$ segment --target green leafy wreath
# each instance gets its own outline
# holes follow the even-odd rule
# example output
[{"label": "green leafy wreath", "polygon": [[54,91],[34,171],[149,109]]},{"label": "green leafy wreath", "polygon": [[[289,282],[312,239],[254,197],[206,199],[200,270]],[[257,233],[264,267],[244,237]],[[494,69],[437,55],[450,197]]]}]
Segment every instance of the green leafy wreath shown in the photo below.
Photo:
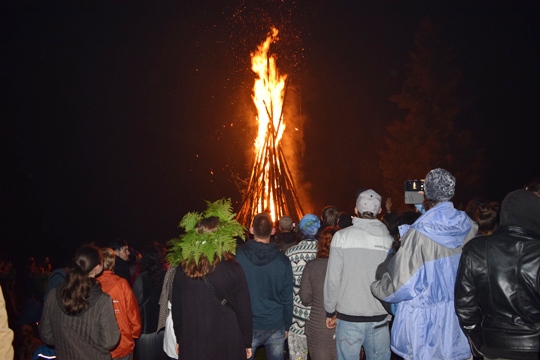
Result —
[{"label": "green leafy wreath", "polygon": [[[198,266],[202,254],[211,262],[216,255],[220,259],[226,251],[236,254],[237,237],[245,239],[246,228],[235,219],[236,215],[232,210],[231,199],[221,199],[214,202],[206,201],[207,208],[203,213],[193,212],[188,212],[181,220],[179,227],[185,229],[185,234],[182,235],[169,241],[170,249],[168,250],[167,259],[170,264],[177,267],[185,259],[187,263],[193,259]],[[219,218],[220,222],[216,232],[198,233],[196,226],[200,220],[211,216],[215,216]]]}]

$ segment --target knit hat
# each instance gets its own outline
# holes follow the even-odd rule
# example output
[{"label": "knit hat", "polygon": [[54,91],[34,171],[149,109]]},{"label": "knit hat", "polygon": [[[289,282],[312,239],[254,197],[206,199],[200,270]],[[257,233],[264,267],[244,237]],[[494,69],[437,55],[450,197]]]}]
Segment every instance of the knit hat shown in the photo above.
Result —
[{"label": "knit hat", "polygon": [[279,221],[279,225],[280,229],[285,230],[291,230],[293,222],[292,218],[290,216],[286,215],[282,217],[281,217]]},{"label": "knit hat", "polygon": [[430,171],[426,176],[424,183],[424,190],[426,198],[431,200],[442,201],[448,201],[454,196],[455,192],[456,179],[451,173],[446,170],[441,168],[437,168]]},{"label": "knit hat", "polygon": [[356,208],[359,214],[366,212],[370,212],[374,215],[379,214],[381,207],[381,196],[372,189],[368,189],[360,193],[357,198],[356,204]]},{"label": "knit hat", "polygon": [[305,236],[311,236],[316,235],[320,226],[320,221],[318,217],[316,215],[312,214],[307,214],[300,220],[299,225],[299,229],[301,233]]}]

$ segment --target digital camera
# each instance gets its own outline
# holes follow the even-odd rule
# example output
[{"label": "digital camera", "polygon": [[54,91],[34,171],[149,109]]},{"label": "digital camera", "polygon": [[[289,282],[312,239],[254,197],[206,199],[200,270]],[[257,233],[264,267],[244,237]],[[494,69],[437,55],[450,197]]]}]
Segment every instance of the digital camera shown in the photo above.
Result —
[{"label": "digital camera", "polygon": [[405,180],[405,204],[422,204],[424,200],[424,179],[420,180]]}]

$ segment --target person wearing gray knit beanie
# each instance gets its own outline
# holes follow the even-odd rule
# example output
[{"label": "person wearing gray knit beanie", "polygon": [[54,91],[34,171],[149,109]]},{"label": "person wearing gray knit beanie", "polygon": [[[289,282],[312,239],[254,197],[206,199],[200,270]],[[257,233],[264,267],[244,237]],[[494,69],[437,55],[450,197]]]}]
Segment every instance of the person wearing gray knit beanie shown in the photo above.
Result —
[{"label": "person wearing gray knit beanie", "polygon": [[450,172],[441,168],[437,168],[430,171],[426,176],[424,183],[424,190],[426,198],[430,200],[439,201],[448,201],[454,196],[455,192],[456,179]]},{"label": "person wearing gray knit beanie", "polygon": [[392,327],[391,346],[395,353],[405,359],[470,359],[471,350],[466,336],[460,328],[454,307],[454,292],[460,256],[464,244],[476,235],[476,230],[466,213],[455,208],[451,200],[455,192],[456,179],[449,171],[437,167],[427,174],[424,181],[424,192],[428,210],[416,220],[402,237],[400,250],[390,260],[382,277],[371,285],[372,295],[385,302],[399,303]]}]

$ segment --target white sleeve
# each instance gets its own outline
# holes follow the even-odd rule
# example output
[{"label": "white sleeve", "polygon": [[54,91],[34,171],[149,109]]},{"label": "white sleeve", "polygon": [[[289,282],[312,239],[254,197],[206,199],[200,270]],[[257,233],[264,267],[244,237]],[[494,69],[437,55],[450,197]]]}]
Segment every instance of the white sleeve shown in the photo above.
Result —
[{"label": "white sleeve", "polygon": [[336,310],[337,302],[340,290],[343,267],[343,248],[336,246],[339,235],[340,236],[339,232],[334,235],[331,243],[330,252],[327,270],[324,285],[324,305],[325,311],[329,314],[333,314]]}]

